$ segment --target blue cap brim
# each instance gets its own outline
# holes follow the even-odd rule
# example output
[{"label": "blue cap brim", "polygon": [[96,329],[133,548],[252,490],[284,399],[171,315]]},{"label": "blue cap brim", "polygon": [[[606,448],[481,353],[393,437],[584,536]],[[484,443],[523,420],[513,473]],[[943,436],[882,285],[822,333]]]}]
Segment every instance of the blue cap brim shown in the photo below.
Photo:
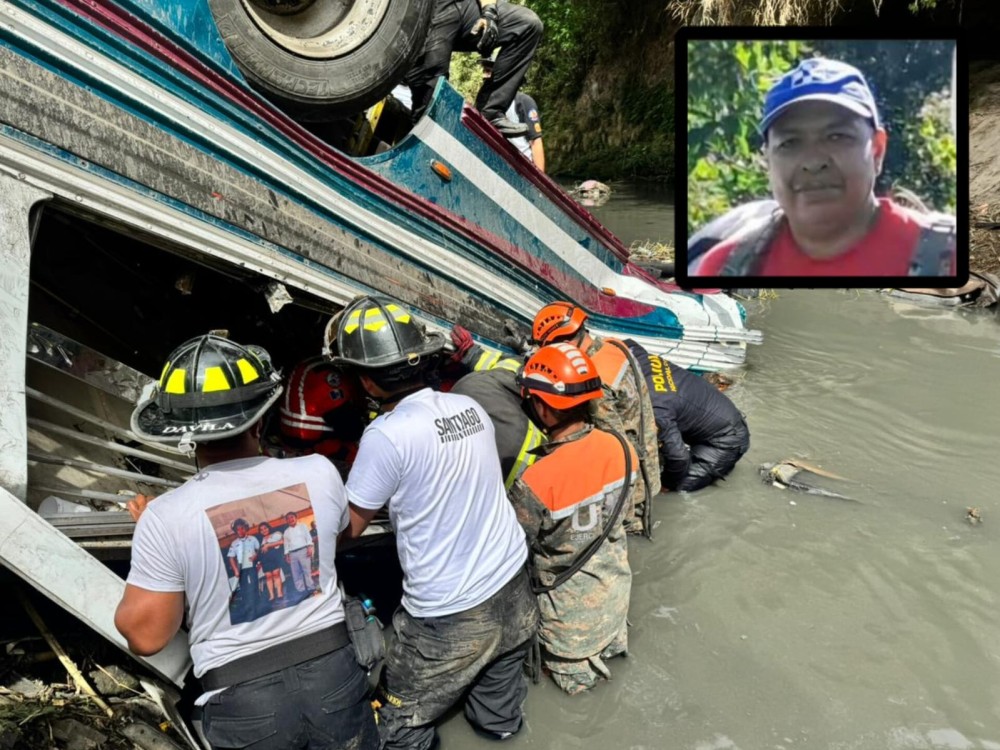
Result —
[{"label": "blue cap brim", "polygon": [[763,136],[772,124],[793,105],[806,101],[826,101],[840,106],[871,121],[875,128],[880,127],[877,113],[857,101],[840,95],[817,93],[799,97],[780,106],[763,119],[758,127],[759,133]]}]

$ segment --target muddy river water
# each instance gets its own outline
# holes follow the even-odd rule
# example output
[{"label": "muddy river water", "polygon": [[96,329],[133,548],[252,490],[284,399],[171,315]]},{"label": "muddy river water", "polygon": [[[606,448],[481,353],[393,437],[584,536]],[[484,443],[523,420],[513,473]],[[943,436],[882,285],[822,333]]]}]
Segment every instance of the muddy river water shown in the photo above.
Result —
[{"label": "muddy river water", "polygon": [[[531,687],[526,704],[526,727],[508,747],[568,749],[787,750],[806,748],[837,750],[1000,749],[1000,318],[987,314],[927,311],[868,290],[779,290],[777,299],[748,303],[750,325],[765,333],[765,344],[751,349],[741,382],[728,392],[747,415],[752,434],[752,447],[727,481],[698,493],[657,497],[655,539],[631,539],[630,560],[634,574],[630,615],[630,656],[609,663],[615,677],[584,696],[567,697],[546,680]],[[781,491],[762,482],[756,466],[790,456],[802,457],[850,480],[838,488],[854,502]],[[497,747],[474,735],[459,712],[442,726],[443,748]],[[982,523],[972,526],[965,517],[969,505],[981,509]],[[672,222],[659,213],[664,240],[672,239]],[[644,229],[642,239],[658,237]]]}]

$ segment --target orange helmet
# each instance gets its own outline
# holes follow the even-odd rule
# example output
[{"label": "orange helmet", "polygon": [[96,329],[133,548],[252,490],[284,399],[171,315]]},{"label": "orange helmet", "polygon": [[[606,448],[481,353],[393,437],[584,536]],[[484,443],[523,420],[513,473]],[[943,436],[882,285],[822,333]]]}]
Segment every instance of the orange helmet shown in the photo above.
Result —
[{"label": "orange helmet", "polygon": [[521,389],[522,399],[534,394],[553,409],[569,409],[602,396],[602,382],[593,361],[577,347],[564,341],[544,346],[534,353],[517,374],[517,382]]},{"label": "orange helmet", "polygon": [[294,444],[312,444],[334,437],[350,439],[356,437],[355,421],[359,424],[361,409],[357,386],[354,380],[322,357],[313,357],[298,364],[290,375],[280,408],[280,429],[283,436]]},{"label": "orange helmet", "polygon": [[575,335],[581,328],[588,317],[587,313],[581,308],[569,302],[563,301],[557,301],[543,307],[536,315],[533,322],[532,330],[533,342],[544,345],[559,339]]}]

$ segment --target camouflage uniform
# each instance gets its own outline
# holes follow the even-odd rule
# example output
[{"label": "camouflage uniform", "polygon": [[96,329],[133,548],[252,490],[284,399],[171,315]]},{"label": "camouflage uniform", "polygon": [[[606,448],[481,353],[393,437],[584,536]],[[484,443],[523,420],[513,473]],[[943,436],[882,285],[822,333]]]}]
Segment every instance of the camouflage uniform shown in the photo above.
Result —
[{"label": "camouflage uniform", "polygon": [[[543,456],[524,472],[508,493],[529,541],[537,583],[551,586],[557,575],[566,570],[602,531],[619,498],[625,477],[625,462],[620,443],[612,435],[588,425],[583,429],[537,448]],[[631,573],[627,556],[627,541],[620,513],[614,522],[608,537],[581,569],[554,590],[538,594],[541,623],[539,630],[543,666],[549,670],[559,687],[572,695],[593,687],[600,677],[611,677],[604,660],[627,651],[626,619],[630,597]],[[631,450],[632,480],[638,476],[638,458]]]},{"label": "camouflage uniform", "polygon": [[[585,353],[594,359],[603,380],[603,398],[590,402],[590,411],[593,422],[599,428],[616,430],[627,437],[645,464],[645,474],[649,479],[649,498],[660,492],[660,473],[656,424],[647,383],[640,370],[638,376],[630,365],[609,374],[605,369],[598,353],[607,346],[613,352],[619,351],[610,340],[591,335],[592,343]],[[647,489],[641,471],[633,489],[632,498],[625,512],[624,520],[627,533],[636,534],[644,531],[642,516]]]}]

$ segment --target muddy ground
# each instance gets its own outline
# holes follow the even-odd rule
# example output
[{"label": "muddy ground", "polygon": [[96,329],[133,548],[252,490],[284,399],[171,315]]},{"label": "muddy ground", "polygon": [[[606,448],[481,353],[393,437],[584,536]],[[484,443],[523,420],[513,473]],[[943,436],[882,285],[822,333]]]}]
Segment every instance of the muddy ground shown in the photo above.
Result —
[{"label": "muddy ground", "polygon": [[1000,273],[1000,230],[976,228],[976,222],[1000,223],[1000,62],[973,62],[970,66],[970,111],[969,116],[970,138],[970,181],[969,186],[971,229],[970,270]]},{"label": "muddy ground", "polygon": [[[0,750],[188,750],[188,745],[169,716],[164,713],[140,681],[152,684],[159,682],[136,661],[34,591],[8,571],[0,568],[0,588],[7,600],[0,623]],[[55,652],[61,648],[97,696],[91,696],[73,678]],[[55,650],[28,615],[22,595],[38,615],[56,645]]]}]

